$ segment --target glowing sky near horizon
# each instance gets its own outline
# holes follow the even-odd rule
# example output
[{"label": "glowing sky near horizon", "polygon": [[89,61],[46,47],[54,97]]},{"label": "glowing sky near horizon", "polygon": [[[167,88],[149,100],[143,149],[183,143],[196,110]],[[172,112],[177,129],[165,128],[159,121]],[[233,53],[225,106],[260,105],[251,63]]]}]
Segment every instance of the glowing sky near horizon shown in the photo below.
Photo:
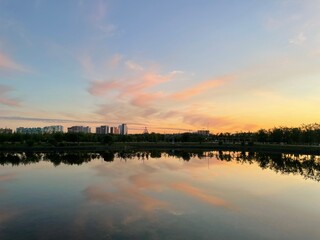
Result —
[{"label": "glowing sky near horizon", "polygon": [[31,1],[0,0],[0,128],[6,127],[15,128],[21,126],[31,127],[61,124],[65,126],[78,125],[116,125],[124,122],[139,133],[146,125],[149,131],[164,132],[210,128],[211,132],[232,131],[245,131],[278,126],[295,126],[319,121],[320,89],[320,1],[314,0],[273,0],[269,1],[247,0],[242,1],[230,0],[225,1],[209,0],[194,1],[190,0],[159,1],[139,0],[134,1],[98,0],[76,0],[60,1],[38,0]]}]

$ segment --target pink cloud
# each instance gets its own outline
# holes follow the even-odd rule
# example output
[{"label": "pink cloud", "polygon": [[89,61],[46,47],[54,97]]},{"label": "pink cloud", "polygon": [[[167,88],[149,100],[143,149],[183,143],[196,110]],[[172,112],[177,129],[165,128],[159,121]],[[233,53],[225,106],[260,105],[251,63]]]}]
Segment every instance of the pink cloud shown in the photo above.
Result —
[{"label": "pink cloud", "polygon": [[[205,91],[215,88],[234,78],[232,76],[228,76],[210,80],[199,83],[192,87],[171,94],[162,92],[153,88],[173,80],[176,75],[184,73],[180,71],[173,71],[167,74],[160,74],[153,70],[148,70],[133,61],[125,61],[125,67],[132,71],[125,72],[123,77],[109,80],[96,80],[91,82],[87,92],[94,96],[101,96],[107,99],[111,98],[120,102],[125,102],[129,103],[128,105],[132,107],[147,108],[151,107],[155,109],[154,103],[155,104],[169,100],[185,100],[193,96],[200,94]],[[122,58],[121,55],[115,55],[112,63],[115,67]],[[91,68],[91,62],[87,63],[85,61],[84,68]]]},{"label": "pink cloud", "polygon": [[112,90],[116,90],[121,88],[123,85],[121,81],[115,81],[114,80],[106,82],[102,81],[95,81],[91,82],[91,86],[88,88],[88,92],[93,95],[96,96],[105,96],[109,94]]},{"label": "pink cloud", "polygon": [[15,62],[8,56],[1,52],[0,53],[0,69],[15,71],[19,71],[24,72],[29,71],[26,68],[19,64]]},{"label": "pink cloud", "polygon": [[149,103],[165,96],[161,92],[153,93],[146,92],[153,87],[171,80],[176,73],[170,73],[166,75],[162,75],[152,72],[145,72],[141,75],[135,76],[130,76],[123,79],[107,81],[93,81],[88,89],[89,93],[95,96],[103,96],[108,97],[113,92],[117,92],[119,98],[123,98],[130,99],[130,103],[136,106],[143,107],[149,105]]},{"label": "pink cloud", "polygon": [[[214,116],[199,111],[199,109],[185,109],[187,103],[182,102],[192,97],[214,89],[226,84],[235,78],[231,75],[200,82],[191,87],[186,88],[175,92],[161,91],[159,88],[167,86],[165,84],[175,79],[179,80],[177,75],[184,73],[180,71],[173,71],[166,74],[161,74],[153,68],[148,68],[140,65],[132,61],[123,61],[124,65],[121,65],[124,69],[121,77],[108,79],[91,81],[87,91],[92,95],[101,97],[113,104],[100,104],[95,112],[100,115],[109,120],[116,121],[120,119],[129,119],[134,122],[139,122],[143,121],[147,126],[149,118],[156,125],[162,124],[164,118],[167,124],[174,127],[177,121],[183,121],[183,128],[193,129],[206,126],[215,127],[222,127],[233,125],[227,117]],[[121,56],[115,55],[114,63],[115,67],[122,60]],[[174,110],[177,108],[185,110]]]},{"label": "pink cloud", "polygon": [[191,97],[199,94],[210,89],[216,88],[217,87],[233,79],[235,77],[230,76],[226,76],[226,77],[219,78],[206,81],[200,83],[194,86],[183,90],[179,92],[174,93],[171,97],[174,99],[179,100],[184,100]]},{"label": "pink cloud", "polygon": [[17,107],[21,105],[19,100],[11,99],[4,98],[0,98],[0,104],[1,104],[13,107]]},{"label": "pink cloud", "polygon": [[141,76],[139,76],[134,79],[131,79],[131,81],[126,83],[122,91],[122,95],[135,95],[136,93],[140,94],[138,93],[144,92],[147,88],[151,88],[160,84],[170,81],[174,76],[174,74],[170,73],[166,75],[164,75],[158,74],[154,72],[146,72]]},{"label": "pink cloud", "polygon": [[6,105],[8,106],[15,107],[20,106],[20,100],[16,99],[10,98],[6,96],[8,92],[12,91],[13,89],[7,86],[1,85],[0,86],[0,104]]},{"label": "pink cloud", "polygon": [[150,105],[150,103],[158,99],[161,99],[164,95],[161,93],[141,93],[137,94],[134,94],[136,95],[132,97],[131,103],[136,106],[145,107],[149,105]]},{"label": "pink cloud", "polygon": [[231,77],[226,77],[207,81],[200,83],[192,88],[188,88],[179,92],[170,95],[159,92],[152,92],[152,88],[172,80],[175,75],[179,73],[175,72],[172,72],[166,75],[158,74],[154,72],[145,72],[141,75],[135,76],[117,80],[105,81],[93,81],[88,89],[89,93],[95,96],[109,96],[110,93],[114,92],[118,92],[118,97],[123,98],[130,99],[130,103],[135,106],[142,107],[148,107],[153,102],[170,98],[174,100],[184,100],[193,96],[201,93],[208,90],[219,86],[233,78]]},{"label": "pink cloud", "polygon": [[116,68],[120,63],[122,59],[123,58],[121,54],[116,54],[108,61],[107,66],[107,67]]}]

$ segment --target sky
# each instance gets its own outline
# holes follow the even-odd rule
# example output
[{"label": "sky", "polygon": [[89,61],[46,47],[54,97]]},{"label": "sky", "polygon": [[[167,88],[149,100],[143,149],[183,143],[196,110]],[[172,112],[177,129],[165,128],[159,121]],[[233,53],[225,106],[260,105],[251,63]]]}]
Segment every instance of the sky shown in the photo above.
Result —
[{"label": "sky", "polygon": [[294,127],[320,121],[320,87],[320,0],[272,0],[268,1],[254,0],[159,0],[59,0],[55,1],[43,0],[20,1],[16,0],[0,0],[0,128],[32,127],[56,125],[67,127],[75,125],[88,125],[92,127],[103,125],[117,126],[121,123],[128,123],[129,133],[141,133],[146,126],[151,131],[163,133],[191,131],[208,128],[213,133],[224,132],[252,131],[280,126]]}]

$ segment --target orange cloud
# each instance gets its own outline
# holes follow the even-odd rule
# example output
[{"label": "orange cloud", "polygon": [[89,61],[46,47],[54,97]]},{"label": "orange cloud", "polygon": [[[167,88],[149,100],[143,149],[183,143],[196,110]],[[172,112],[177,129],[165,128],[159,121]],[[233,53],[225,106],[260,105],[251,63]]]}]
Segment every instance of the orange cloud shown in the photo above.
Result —
[{"label": "orange cloud", "polygon": [[200,128],[207,127],[212,128],[212,127],[216,128],[223,127],[223,128],[232,126],[235,124],[232,120],[227,117],[223,116],[212,116],[211,114],[203,113],[199,112],[196,107],[191,107],[179,111],[175,111],[173,110],[162,113],[159,117],[162,118],[166,119],[171,118],[179,118],[179,121],[181,121],[186,124],[194,126]]},{"label": "orange cloud", "polygon": [[200,83],[194,86],[183,90],[179,92],[174,93],[171,97],[174,99],[179,100],[183,100],[199,94],[210,89],[216,88],[217,87],[235,78],[231,76],[227,76],[225,77],[219,78],[206,81]]},{"label": "orange cloud", "polygon": [[188,113],[183,113],[183,120],[184,122],[192,125],[201,126],[208,126],[208,125],[216,127],[224,126],[228,126],[232,124],[230,120],[228,118],[224,117],[214,117],[210,115],[196,113],[194,112],[186,112]]}]

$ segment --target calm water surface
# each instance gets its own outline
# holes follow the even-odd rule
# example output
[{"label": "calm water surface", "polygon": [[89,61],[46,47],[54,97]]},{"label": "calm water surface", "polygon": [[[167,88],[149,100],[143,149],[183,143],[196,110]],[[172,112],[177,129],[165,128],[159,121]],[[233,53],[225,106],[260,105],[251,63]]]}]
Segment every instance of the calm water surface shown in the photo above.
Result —
[{"label": "calm water surface", "polygon": [[0,239],[178,239],[320,239],[320,162],[318,157],[307,156],[267,155],[240,153],[203,152],[199,153],[172,152],[162,153],[139,152],[127,154],[95,153],[46,154],[0,153]]}]

